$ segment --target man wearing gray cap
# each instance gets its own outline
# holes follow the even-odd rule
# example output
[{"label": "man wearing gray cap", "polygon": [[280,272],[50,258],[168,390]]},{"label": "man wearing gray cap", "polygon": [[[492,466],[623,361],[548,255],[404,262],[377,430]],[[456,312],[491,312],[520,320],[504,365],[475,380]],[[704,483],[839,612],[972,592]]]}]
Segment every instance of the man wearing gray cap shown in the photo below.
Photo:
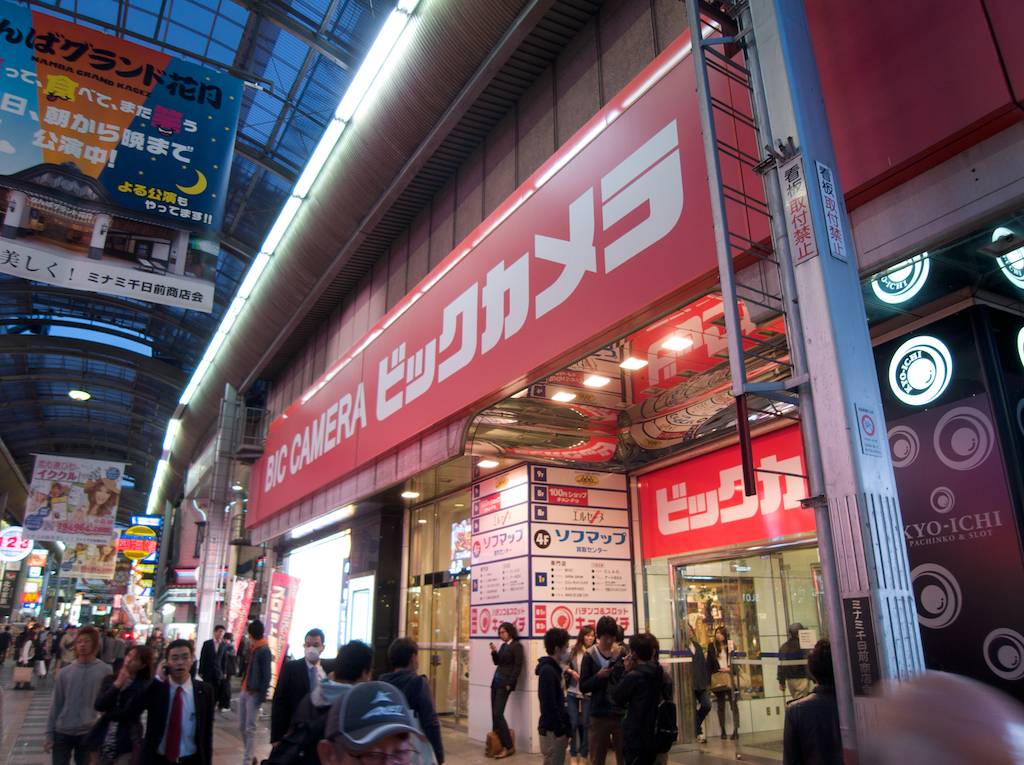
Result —
[{"label": "man wearing gray cap", "polygon": [[432,752],[401,692],[395,686],[381,682],[366,682],[354,686],[331,706],[325,725],[325,738],[319,742],[318,751],[322,765],[428,765],[432,759]]}]

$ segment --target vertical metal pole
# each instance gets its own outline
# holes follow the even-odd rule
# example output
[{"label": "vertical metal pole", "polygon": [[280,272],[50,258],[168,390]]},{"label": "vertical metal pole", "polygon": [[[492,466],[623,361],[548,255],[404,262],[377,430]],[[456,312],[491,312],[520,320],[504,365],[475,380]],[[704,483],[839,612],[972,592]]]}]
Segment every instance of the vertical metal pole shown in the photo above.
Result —
[{"label": "vertical metal pole", "polygon": [[[844,749],[856,750],[856,721],[850,684],[851,668],[849,663],[833,540],[827,502],[815,502],[815,513],[819,553],[821,557],[830,641],[833,648],[833,663],[836,667],[835,684]],[[785,221],[780,212],[785,209],[780,185],[778,165],[773,163],[764,174],[766,195],[771,216],[771,226],[780,275],[793,377],[804,381],[808,374],[806,351],[791,252]],[[772,145],[773,137],[749,6],[744,5],[739,20],[747,67],[750,72],[752,99],[760,146]],[[824,476],[812,392],[808,383],[802,382],[799,386],[800,423],[810,497],[824,496]]]},{"label": "vertical metal pole", "polygon": [[717,136],[714,125],[705,57],[699,0],[687,0],[686,7],[690,30],[692,48],[696,72],[696,84],[701,107],[700,112],[715,235],[716,249],[720,278],[729,355],[730,373],[733,396],[741,396],[745,391],[746,379],[741,331],[727,223],[724,194],[721,183],[721,168],[717,146]]}]

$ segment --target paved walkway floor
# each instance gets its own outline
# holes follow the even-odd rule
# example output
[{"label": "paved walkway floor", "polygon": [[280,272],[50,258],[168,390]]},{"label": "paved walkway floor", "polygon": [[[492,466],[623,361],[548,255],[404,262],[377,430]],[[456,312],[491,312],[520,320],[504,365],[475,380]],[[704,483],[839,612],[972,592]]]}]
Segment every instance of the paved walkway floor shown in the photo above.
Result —
[{"label": "paved walkway floor", "polygon": [[[0,739],[0,762],[4,765],[49,765],[50,757],[43,752],[46,722],[52,690],[52,680],[43,680],[31,691],[12,691],[10,663],[0,667],[0,688],[2,692],[2,735]],[[241,738],[238,728],[237,709],[233,706],[232,710],[216,714],[214,743],[214,765],[241,765]],[[446,726],[444,733],[446,752],[446,765],[490,765],[479,742],[473,741],[461,730]],[[714,741],[698,750],[672,752],[669,759],[670,765],[724,765],[739,759],[735,746],[727,742]],[[269,703],[265,706],[267,714],[258,725],[256,755],[259,761],[269,754]],[[541,755],[518,754],[510,760],[510,765],[541,765]]]}]

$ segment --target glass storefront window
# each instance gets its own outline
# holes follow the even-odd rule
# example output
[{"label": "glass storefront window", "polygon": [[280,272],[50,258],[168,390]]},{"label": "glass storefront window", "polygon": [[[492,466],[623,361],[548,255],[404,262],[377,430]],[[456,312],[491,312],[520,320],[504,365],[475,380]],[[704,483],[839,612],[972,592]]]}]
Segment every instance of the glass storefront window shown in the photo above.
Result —
[{"label": "glass storefront window", "polygon": [[351,547],[350,532],[346,531],[294,549],[285,559],[285,572],[300,579],[294,607],[291,631],[288,637],[289,652],[293,658],[302,657],[305,632],[313,626],[319,627],[325,634],[324,658],[331,658],[335,656],[339,645],[343,642],[342,615],[342,594],[345,564]]},{"label": "glass storefront window", "polygon": [[462,722],[467,714],[468,686],[470,577],[469,571],[470,499],[468,490],[410,510],[409,571],[406,608],[406,634],[416,640],[420,647],[420,669],[428,676],[438,714],[444,719]]},{"label": "glass storefront window", "polygon": [[[803,667],[808,647],[826,634],[820,559],[815,545],[767,552],[740,552],[732,559],[702,560],[664,558],[647,561],[647,591],[651,628],[665,650],[671,646],[682,654],[662,660],[670,665],[679,693],[677,700],[682,718],[681,741],[694,741],[693,655],[687,635],[691,628],[706,657],[710,654],[718,628],[726,628],[733,700],[725,690],[710,691],[712,710],[704,722],[702,730],[712,744],[738,731],[738,753],[772,760],[780,757],[785,704],[811,690]],[[796,646],[789,642],[789,626],[800,624]]]}]

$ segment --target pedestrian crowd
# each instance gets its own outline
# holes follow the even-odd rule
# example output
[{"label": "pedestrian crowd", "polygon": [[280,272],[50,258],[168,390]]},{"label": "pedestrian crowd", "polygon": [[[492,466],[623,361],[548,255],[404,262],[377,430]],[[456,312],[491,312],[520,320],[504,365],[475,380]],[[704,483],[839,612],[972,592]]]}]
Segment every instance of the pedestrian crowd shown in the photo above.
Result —
[{"label": "pedestrian crowd", "polygon": [[[197,653],[192,640],[165,640],[159,628],[139,646],[116,631],[69,627],[58,633],[31,626],[12,640],[9,626],[0,632],[0,663],[11,650],[19,668],[28,668],[36,677],[56,677],[44,744],[56,765],[212,765],[214,714],[232,708],[232,679],[241,676],[237,705],[241,745],[240,765],[256,765],[254,741],[261,710],[270,697],[274,660],[260,620],[252,620],[239,642],[219,624]],[[263,765],[351,765],[353,755],[367,765],[443,765],[445,756],[440,724],[427,678],[419,672],[419,648],[414,640],[399,637],[387,651],[390,670],[372,682],[373,650],[357,640],[342,646],[333,661],[320,661],[325,647],[325,632],[315,627],[305,634],[302,657],[282,663],[270,707],[271,753]],[[613,617],[604,616],[573,638],[565,629],[551,628],[544,636],[544,653],[535,668],[540,713],[537,728],[545,765],[564,765],[567,754],[574,765],[604,765],[610,753],[618,765],[647,765],[662,762],[678,736],[672,679],[659,662],[659,643],[651,633],[639,633],[627,639]],[[516,754],[515,735],[505,719],[506,704],[522,682],[526,655],[515,625],[503,622],[498,629],[499,644],[490,644],[494,672],[491,685],[492,730],[487,737],[485,754],[498,760]],[[786,717],[787,750],[812,735],[820,749],[828,746],[828,713],[835,710],[834,691],[829,697],[830,653],[812,652],[811,670],[822,684]],[[697,737],[711,706],[708,695],[712,677],[731,670],[728,633],[721,627],[711,642],[702,642],[692,621],[689,628]],[[730,703],[736,720],[735,693],[720,694],[719,719],[724,733],[724,705]],[[780,685],[797,677],[792,668],[779,676]],[[793,759],[797,762],[831,762],[827,759]]]},{"label": "pedestrian crowd", "polygon": [[[55,765],[212,765],[214,716],[232,707],[232,679],[241,676],[237,710],[242,741],[240,765],[256,765],[254,739],[261,708],[270,698],[274,660],[260,620],[250,621],[238,652],[234,637],[219,624],[197,654],[192,640],[165,640],[157,629],[144,644],[133,644],[131,637],[86,626],[54,633],[31,627],[12,640],[10,628],[0,630],[0,664],[11,654],[20,668],[45,661],[53,668],[53,696],[46,724],[45,748]],[[428,679],[419,672],[419,645],[408,637],[395,640],[386,652],[390,670],[373,681],[374,650],[358,640],[339,647],[336,660],[320,660],[325,648],[325,632],[315,627],[305,634],[302,657],[282,663],[270,706],[270,755],[261,765],[443,765],[446,753]],[[536,723],[544,765],[601,765],[614,755],[616,765],[663,765],[678,736],[672,677],[659,661],[658,639],[647,631],[626,638],[614,618],[605,615],[573,637],[563,628],[551,628],[543,636],[543,652],[534,669],[539,712]],[[808,654],[799,647],[800,625],[794,625],[780,651],[779,686],[792,696],[785,715],[783,765],[830,765],[843,760],[830,642],[821,639]],[[703,741],[702,727],[712,708],[710,692],[717,696],[721,734],[726,739],[725,707],[737,718],[735,679],[726,684],[720,673],[736,674],[728,631],[721,627],[706,641],[699,620],[686,620],[695,736]],[[502,760],[516,754],[515,734],[505,718],[508,701],[523,682],[525,651],[514,624],[505,622],[498,629],[499,644],[492,643],[491,726],[484,749],[487,756]],[[913,732],[903,727],[891,735],[906,738]]]}]

